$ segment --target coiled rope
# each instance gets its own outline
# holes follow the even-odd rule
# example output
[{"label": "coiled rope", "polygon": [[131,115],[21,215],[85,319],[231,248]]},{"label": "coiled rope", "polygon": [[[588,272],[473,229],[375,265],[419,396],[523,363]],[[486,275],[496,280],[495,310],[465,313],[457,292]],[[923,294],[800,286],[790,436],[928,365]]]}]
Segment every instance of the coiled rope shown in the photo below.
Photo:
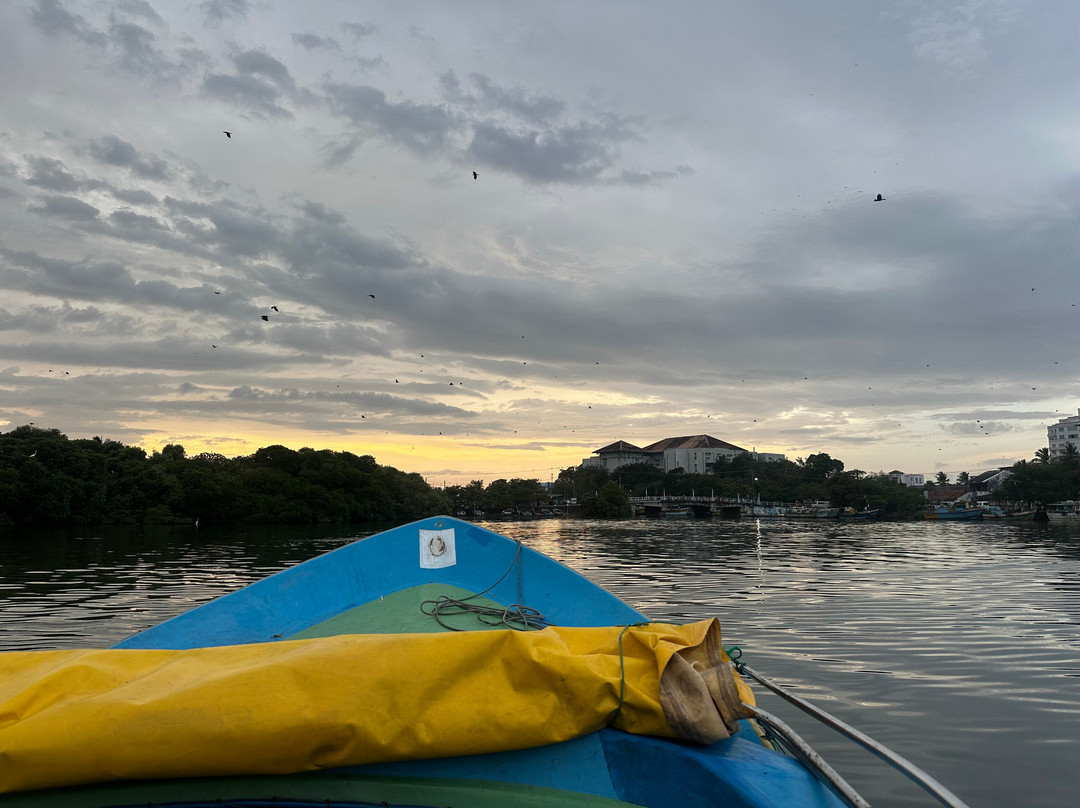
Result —
[{"label": "coiled rope", "polygon": [[[551,624],[539,610],[519,602],[523,599],[520,558],[522,549],[522,542],[517,540],[515,553],[510,565],[502,575],[486,589],[464,598],[453,598],[442,594],[435,599],[422,602],[420,608],[423,614],[433,617],[445,630],[456,631],[468,630],[450,625],[442,619],[470,613],[483,625],[524,631],[541,629]],[[488,593],[504,580],[517,565],[517,588],[518,602],[505,607],[489,606],[482,604],[469,602]]]}]

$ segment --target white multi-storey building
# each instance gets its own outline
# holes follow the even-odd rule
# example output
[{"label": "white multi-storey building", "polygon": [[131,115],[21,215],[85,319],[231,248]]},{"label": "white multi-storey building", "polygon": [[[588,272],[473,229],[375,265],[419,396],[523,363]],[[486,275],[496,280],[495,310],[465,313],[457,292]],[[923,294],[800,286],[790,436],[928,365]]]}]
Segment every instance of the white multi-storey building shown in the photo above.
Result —
[{"label": "white multi-storey building", "polygon": [[707,435],[698,435],[665,439],[641,448],[621,440],[595,451],[596,457],[582,459],[582,466],[601,466],[611,470],[623,465],[638,463],[648,463],[667,472],[680,467],[688,473],[708,473],[713,463],[722,459],[731,459],[745,453],[760,461],[775,461],[784,459],[784,455],[780,454],[750,451]]},{"label": "white multi-storey building", "polygon": [[1076,448],[1080,450],[1080,414],[1073,416],[1062,419],[1047,428],[1049,452],[1051,458],[1058,457],[1064,454],[1066,444],[1072,443]]},{"label": "white multi-storey building", "polygon": [[909,474],[896,470],[889,472],[888,476],[900,484],[910,487],[923,487],[925,484],[925,476],[922,474]]}]

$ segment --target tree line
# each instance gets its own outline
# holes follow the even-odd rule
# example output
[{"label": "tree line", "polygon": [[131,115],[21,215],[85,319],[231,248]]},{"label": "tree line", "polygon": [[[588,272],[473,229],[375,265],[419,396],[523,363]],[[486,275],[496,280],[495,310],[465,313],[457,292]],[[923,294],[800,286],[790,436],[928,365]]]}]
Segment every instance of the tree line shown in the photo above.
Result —
[{"label": "tree line", "polygon": [[1061,455],[1051,457],[1048,448],[1038,449],[1032,461],[1020,460],[1011,467],[1012,474],[995,493],[999,499],[1028,502],[1034,504],[1046,504],[1080,499],[1080,452],[1074,444],[1067,443]]},{"label": "tree line", "polygon": [[710,473],[688,473],[681,469],[665,471],[647,463],[625,465],[610,471],[600,466],[582,466],[562,471],[554,486],[554,492],[580,499],[599,498],[607,485],[623,490],[627,496],[712,496],[746,501],[791,502],[829,501],[833,506],[861,508],[867,506],[903,511],[921,510],[926,501],[923,490],[902,485],[886,474],[869,474],[858,469],[846,470],[843,462],[823,452],[795,460],[757,461],[749,453],[719,460],[712,464]]},{"label": "tree line", "polygon": [[[444,513],[496,515],[507,509],[533,509],[574,501],[579,516],[630,516],[629,496],[710,496],[769,502],[827,501],[837,507],[878,507],[903,513],[921,510],[926,501],[923,489],[904,486],[885,474],[845,469],[844,463],[822,452],[792,461],[756,461],[748,454],[717,461],[706,475],[662,470],[650,464],[632,464],[610,471],[597,465],[565,468],[548,489],[535,479],[516,478],[432,488],[421,475],[379,465],[371,455],[305,448],[294,450],[278,445],[261,448],[251,455],[231,459],[211,452],[189,457],[182,445],[171,444],[149,455],[143,449],[101,438],[69,439],[58,430],[21,426],[0,435],[0,526],[18,525],[203,523],[207,524],[407,521]],[[1042,448],[1033,459],[1012,465],[1013,474],[992,496],[999,501],[1047,503],[1080,498],[1080,454],[1073,449],[1054,459]],[[938,474],[938,484],[948,483],[948,475]],[[961,473],[957,482],[967,482],[968,474]]]},{"label": "tree line", "polygon": [[199,523],[206,524],[347,522],[352,521],[407,521],[446,512],[449,505],[443,492],[430,488],[421,476],[377,464],[372,456],[306,448],[297,451],[278,445],[261,448],[251,455],[232,459],[212,452],[189,457],[182,445],[170,444],[148,456],[143,449],[104,439],[69,439],[57,430],[22,426],[0,436],[0,525],[135,524]]},{"label": "tree line", "polygon": [[[795,503],[827,500],[833,507],[876,508],[899,513],[917,513],[927,505],[926,489],[950,484],[948,474],[942,472],[922,487],[908,487],[884,473],[870,473],[857,469],[846,469],[843,462],[822,452],[794,460],[756,461],[749,453],[722,459],[711,465],[710,473],[696,474],[677,469],[666,472],[648,463],[626,465],[610,471],[599,466],[583,466],[562,470],[552,492],[568,499],[572,497],[602,511],[620,508],[614,500],[614,491],[623,491],[624,498],[658,495],[681,496],[711,496],[751,501]],[[1031,506],[1080,498],[1080,453],[1070,443],[1061,456],[1050,458],[1048,449],[1039,449],[1033,461],[1020,460],[1011,467],[1012,476],[1004,480],[989,497],[997,502]],[[958,473],[956,484],[969,491],[972,477],[966,472]]]}]

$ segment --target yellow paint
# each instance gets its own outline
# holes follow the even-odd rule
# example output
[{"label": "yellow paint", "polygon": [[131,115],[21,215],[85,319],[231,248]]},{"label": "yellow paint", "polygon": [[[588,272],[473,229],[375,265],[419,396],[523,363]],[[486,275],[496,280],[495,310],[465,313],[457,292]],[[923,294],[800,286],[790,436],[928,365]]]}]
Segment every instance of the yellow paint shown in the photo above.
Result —
[{"label": "yellow paint", "polygon": [[[551,628],[536,632],[494,631],[396,635],[354,635],[187,650],[141,650],[121,649],[6,652],[0,658],[0,792],[87,784],[111,780],[288,773],[367,763],[475,754],[537,746],[577,737],[611,724],[633,733],[672,737],[679,726],[681,736],[710,743],[728,734],[713,697],[708,672],[726,667],[715,619],[681,626],[654,624],[633,627]],[[739,699],[753,701],[747,686],[737,681]],[[681,684],[668,685],[667,668]]]}]

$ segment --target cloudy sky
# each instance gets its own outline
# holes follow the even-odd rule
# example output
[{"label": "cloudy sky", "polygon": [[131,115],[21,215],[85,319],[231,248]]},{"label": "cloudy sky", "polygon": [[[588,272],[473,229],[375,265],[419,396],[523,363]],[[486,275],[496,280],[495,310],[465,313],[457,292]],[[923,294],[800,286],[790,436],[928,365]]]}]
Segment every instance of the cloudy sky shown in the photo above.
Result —
[{"label": "cloudy sky", "polygon": [[707,433],[740,446],[798,457],[824,451],[864,471],[975,472],[1027,458],[1046,443],[1046,426],[1080,408],[1080,59],[1076,58],[1080,7],[1074,1],[724,2],[286,2],[282,0],[19,0],[0,4],[0,429],[26,423],[157,448],[170,442],[234,457],[272,443],[349,450],[441,483],[552,475],[616,439],[644,445],[669,436]]}]

